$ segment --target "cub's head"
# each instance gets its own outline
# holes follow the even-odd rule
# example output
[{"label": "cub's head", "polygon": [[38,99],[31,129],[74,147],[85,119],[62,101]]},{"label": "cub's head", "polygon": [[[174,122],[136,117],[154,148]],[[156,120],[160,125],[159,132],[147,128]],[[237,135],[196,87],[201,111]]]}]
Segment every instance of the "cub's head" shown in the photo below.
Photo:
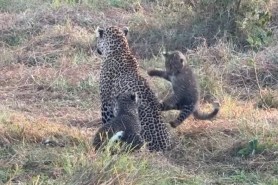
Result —
[{"label": "cub's head", "polygon": [[128,32],[128,28],[121,28],[113,26],[114,27],[109,27],[105,29],[98,27],[97,28],[95,31],[96,36],[97,40],[97,52],[104,57],[114,53],[118,51],[123,51],[121,50],[129,49],[128,44],[126,37],[126,36]]},{"label": "cub's head", "polygon": [[183,67],[185,60],[186,60],[184,55],[179,51],[171,51],[167,52],[163,52],[163,55],[165,59],[165,65],[166,71],[170,72],[171,73],[178,73]]},{"label": "cub's head", "polygon": [[115,100],[114,111],[114,115],[117,115],[119,111],[124,112],[132,112],[133,114],[137,114],[138,106],[138,98],[136,94],[135,93],[127,92],[128,93],[123,93],[116,96]]},{"label": "cub's head", "polygon": [[121,105],[124,106],[130,104],[137,105],[138,99],[135,93],[127,92],[128,93],[123,93],[118,95],[117,97],[116,95],[116,100],[118,103],[120,107]]}]

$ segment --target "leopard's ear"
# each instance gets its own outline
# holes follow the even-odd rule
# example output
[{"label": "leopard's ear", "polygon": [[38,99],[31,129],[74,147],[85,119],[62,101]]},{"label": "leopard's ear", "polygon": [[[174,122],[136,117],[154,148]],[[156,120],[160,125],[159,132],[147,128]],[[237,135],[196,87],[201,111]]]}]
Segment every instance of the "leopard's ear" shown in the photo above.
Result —
[{"label": "leopard's ear", "polygon": [[119,94],[114,97],[116,98],[114,99],[119,100],[120,94]]},{"label": "leopard's ear", "polygon": [[125,35],[126,37],[129,31],[129,28],[128,27],[124,27],[123,30],[123,31]]},{"label": "leopard's ear", "polygon": [[131,100],[137,102],[138,98],[137,100],[137,97],[136,93],[131,93],[130,96]]},{"label": "leopard's ear", "polygon": [[102,38],[103,36],[104,30],[98,26],[95,31],[96,37],[99,38],[97,37]]}]

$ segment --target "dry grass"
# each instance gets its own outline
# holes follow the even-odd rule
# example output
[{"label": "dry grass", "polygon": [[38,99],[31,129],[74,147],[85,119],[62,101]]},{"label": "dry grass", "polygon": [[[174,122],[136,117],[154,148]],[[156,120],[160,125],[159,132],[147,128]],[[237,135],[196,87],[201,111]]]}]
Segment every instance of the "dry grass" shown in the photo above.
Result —
[{"label": "dry grass", "polygon": [[[275,6],[272,6],[274,18],[271,24],[273,31],[273,41],[257,52],[251,51],[242,51],[225,37],[214,36],[216,28],[207,20],[201,24],[193,19],[196,14],[199,7],[198,1],[120,1],[46,1],[21,1],[13,0],[9,2],[0,0],[0,51],[1,55],[0,70],[0,183],[13,184],[162,184],[277,184],[278,172],[278,143],[277,78],[277,34]],[[146,77],[159,98],[164,98],[171,88],[164,80],[148,78],[145,71],[151,68],[163,68],[164,64],[159,53],[165,49],[178,49],[186,52],[187,60],[198,76],[201,88],[202,103],[199,107],[204,111],[210,111],[210,100],[218,99],[221,103],[220,113],[213,121],[199,121],[191,117],[175,130],[171,130],[176,146],[164,154],[144,151],[112,156],[108,153],[95,153],[90,142],[100,123],[100,106],[98,82],[101,60],[95,55],[94,28],[98,25],[130,25],[129,42],[140,64],[142,74]],[[175,118],[177,112],[169,111],[163,115],[166,122]]]}]

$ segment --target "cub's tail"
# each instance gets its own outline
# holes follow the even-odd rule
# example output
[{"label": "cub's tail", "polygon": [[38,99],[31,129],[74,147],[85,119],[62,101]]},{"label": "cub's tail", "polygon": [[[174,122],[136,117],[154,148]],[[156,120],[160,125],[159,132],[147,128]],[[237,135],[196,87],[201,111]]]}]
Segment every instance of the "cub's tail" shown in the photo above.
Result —
[{"label": "cub's tail", "polygon": [[208,120],[213,118],[218,114],[220,107],[220,103],[218,102],[214,102],[213,104],[214,110],[210,113],[201,113],[197,108],[193,113],[193,114],[196,119],[203,120]]}]

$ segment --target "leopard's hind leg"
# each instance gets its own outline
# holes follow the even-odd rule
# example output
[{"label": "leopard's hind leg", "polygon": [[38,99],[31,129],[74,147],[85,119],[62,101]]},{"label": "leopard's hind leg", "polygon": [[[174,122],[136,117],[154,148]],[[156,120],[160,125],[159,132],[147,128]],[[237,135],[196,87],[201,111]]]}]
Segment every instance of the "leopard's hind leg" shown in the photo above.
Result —
[{"label": "leopard's hind leg", "polygon": [[171,127],[175,128],[181,124],[185,119],[189,117],[192,112],[194,111],[195,107],[194,105],[185,105],[187,106],[183,106],[177,118],[176,119],[176,120],[170,122]]}]

